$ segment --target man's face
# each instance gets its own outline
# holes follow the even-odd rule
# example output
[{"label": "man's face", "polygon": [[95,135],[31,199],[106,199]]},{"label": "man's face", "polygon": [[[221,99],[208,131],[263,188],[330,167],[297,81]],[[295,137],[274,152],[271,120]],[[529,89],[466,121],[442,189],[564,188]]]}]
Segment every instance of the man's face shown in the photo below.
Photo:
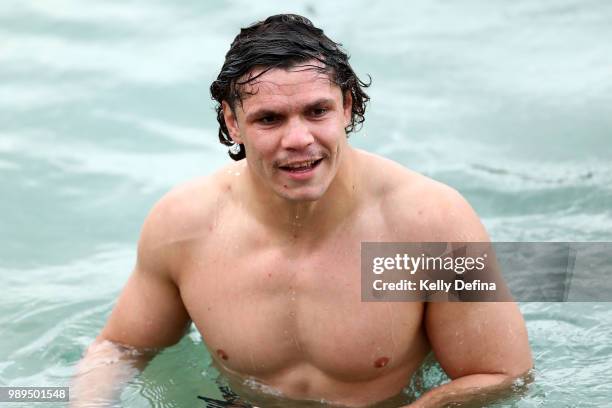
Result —
[{"label": "man's face", "polygon": [[[281,197],[296,201],[313,201],[322,197],[337,173],[343,153],[347,145],[345,128],[350,122],[352,101],[349,93],[344,101],[340,88],[331,82],[328,75],[303,65],[298,65],[288,69],[272,69],[250,84],[246,85],[242,104],[238,101],[233,111],[223,102],[225,121],[231,136],[235,142],[244,144],[249,168],[262,184]],[[261,70],[255,69],[251,74],[256,76]]]}]

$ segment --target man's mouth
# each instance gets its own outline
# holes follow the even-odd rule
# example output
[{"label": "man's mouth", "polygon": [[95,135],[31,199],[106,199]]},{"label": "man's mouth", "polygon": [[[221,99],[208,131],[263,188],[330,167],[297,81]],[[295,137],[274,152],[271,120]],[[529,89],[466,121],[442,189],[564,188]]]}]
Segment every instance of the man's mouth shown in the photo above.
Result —
[{"label": "man's mouth", "polygon": [[321,159],[302,161],[298,162],[294,162],[279,166],[280,169],[286,171],[293,173],[298,173],[307,172],[317,167],[324,158],[319,158]]}]

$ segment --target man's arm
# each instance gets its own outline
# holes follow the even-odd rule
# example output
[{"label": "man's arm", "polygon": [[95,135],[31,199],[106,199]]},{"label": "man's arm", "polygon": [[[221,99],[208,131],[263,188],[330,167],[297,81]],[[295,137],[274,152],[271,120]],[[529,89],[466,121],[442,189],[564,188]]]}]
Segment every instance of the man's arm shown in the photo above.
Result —
[{"label": "man's arm", "polygon": [[133,272],[127,282],[103,330],[90,347],[78,366],[71,389],[72,406],[88,406],[96,401],[105,401],[109,403],[118,398],[125,383],[131,379],[133,375],[144,368],[156,349],[172,345],[179,341],[189,326],[190,320],[182,302],[172,271],[176,254],[176,241],[172,240],[171,224],[172,215],[176,216],[170,200],[164,199],[154,208],[144,224],[139,243],[137,262]]},{"label": "man's arm", "polygon": [[439,363],[452,381],[429,391],[410,407],[441,407],[453,402],[471,402],[478,406],[504,396],[511,387],[515,379],[527,374],[533,365],[524,322],[516,304],[511,302],[497,303],[445,302],[428,304],[426,312],[426,328],[432,349]]},{"label": "man's arm", "polygon": [[[473,403],[473,406],[482,406],[489,401],[502,397],[510,390],[514,380],[526,374],[533,365],[526,327],[518,306],[513,302],[439,302],[427,304],[425,315],[425,328],[433,351],[440,365],[451,379],[449,383],[435,388],[426,393],[410,407],[441,407],[454,402]],[[488,236],[474,211],[464,199],[452,189],[448,189],[443,196],[440,212],[449,215],[440,217],[446,231],[443,235],[448,242],[489,242]]]}]

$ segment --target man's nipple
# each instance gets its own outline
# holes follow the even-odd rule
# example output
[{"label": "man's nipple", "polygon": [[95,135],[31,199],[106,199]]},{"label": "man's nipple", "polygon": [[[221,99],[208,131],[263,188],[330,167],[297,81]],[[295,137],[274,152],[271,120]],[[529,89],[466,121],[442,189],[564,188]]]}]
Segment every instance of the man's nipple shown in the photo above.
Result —
[{"label": "man's nipple", "polygon": [[221,349],[217,349],[216,352],[217,356],[223,360],[228,360],[229,357],[225,351]]},{"label": "man's nipple", "polygon": [[384,357],[381,357],[376,360],[375,359],[374,366],[376,368],[381,368],[385,367],[388,363],[390,358],[382,356]]}]

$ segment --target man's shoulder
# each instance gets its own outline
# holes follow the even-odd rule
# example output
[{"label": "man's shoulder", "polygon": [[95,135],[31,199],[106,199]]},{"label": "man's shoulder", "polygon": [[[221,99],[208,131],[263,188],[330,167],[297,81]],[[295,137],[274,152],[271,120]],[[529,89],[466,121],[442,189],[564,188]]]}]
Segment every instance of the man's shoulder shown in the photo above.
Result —
[{"label": "man's shoulder", "polygon": [[141,240],[152,241],[155,246],[159,246],[188,240],[204,232],[208,224],[223,207],[224,202],[231,192],[229,172],[234,171],[235,163],[221,169],[215,174],[204,177],[199,177],[177,185],[161,197],[152,208],[146,218],[142,231]]},{"label": "man's shoulder", "polygon": [[403,225],[420,230],[418,235],[424,240],[441,241],[477,241],[487,239],[487,235],[477,215],[469,203],[456,189],[403,166],[391,160],[372,154],[362,153],[370,184],[370,190],[380,203],[382,213],[387,218],[390,225]]},{"label": "man's shoulder", "polygon": [[[388,202],[393,203],[398,200],[406,204],[409,202],[415,204],[424,200],[438,200],[442,198],[451,199],[457,198],[457,191],[446,185],[408,168],[394,161],[384,157],[363,151],[359,151],[363,174],[370,182],[368,187],[370,192]],[[416,197],[420,199],[415,201]]]}]

